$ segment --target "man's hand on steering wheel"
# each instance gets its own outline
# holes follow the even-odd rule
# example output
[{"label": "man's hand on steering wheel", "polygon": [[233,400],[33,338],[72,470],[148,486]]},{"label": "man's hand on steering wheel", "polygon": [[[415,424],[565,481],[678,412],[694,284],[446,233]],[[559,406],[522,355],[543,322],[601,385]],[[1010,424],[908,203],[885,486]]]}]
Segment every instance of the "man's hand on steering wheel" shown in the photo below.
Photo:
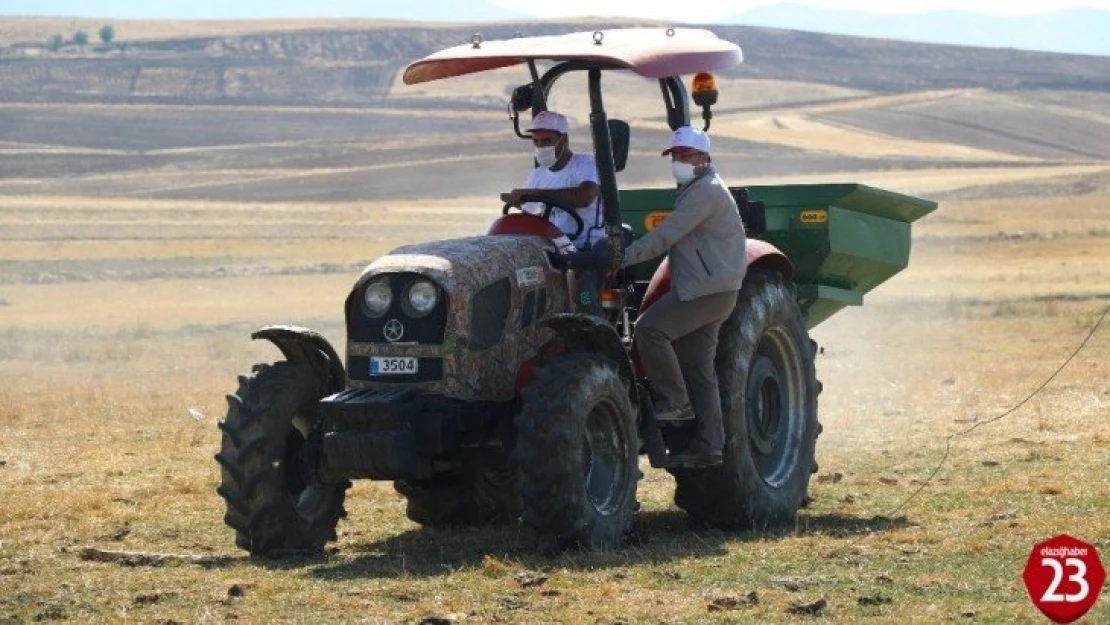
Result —
[{"label": "man's hand on steering wheel", "polygon": [[505,201],[505,206],[510,207],[521,207],[524,202],[523,197],[529,189],[516,188],[507,194]]}]

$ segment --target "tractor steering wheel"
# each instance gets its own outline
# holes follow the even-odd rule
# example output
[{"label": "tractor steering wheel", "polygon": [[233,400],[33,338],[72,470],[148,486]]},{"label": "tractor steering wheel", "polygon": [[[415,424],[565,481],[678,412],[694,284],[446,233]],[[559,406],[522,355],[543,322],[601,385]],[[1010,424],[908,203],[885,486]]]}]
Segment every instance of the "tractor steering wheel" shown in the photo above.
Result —
[{"label": "tractor steering wheel", "polygon": [[[572,240],[577,239],[585,229],[585,225],[581,216],[572,208],[556,203],[545,201],[543,197],[536,195],[525,195],[521,197],[521,203],[530,202],[538,202],[544,204],[544,210],[541,215],[537,215],[524,211],[521,207],[521,214],[550,222],[551,213],[554,208],[559,208],[565,213],[569,215],[576,224],[576,229],[574,233],[566,235]],[[508,194],[502,194],[501,198],[505,203],[501,214],[508,215],[510,209],[514,207],[508,203]]]}]

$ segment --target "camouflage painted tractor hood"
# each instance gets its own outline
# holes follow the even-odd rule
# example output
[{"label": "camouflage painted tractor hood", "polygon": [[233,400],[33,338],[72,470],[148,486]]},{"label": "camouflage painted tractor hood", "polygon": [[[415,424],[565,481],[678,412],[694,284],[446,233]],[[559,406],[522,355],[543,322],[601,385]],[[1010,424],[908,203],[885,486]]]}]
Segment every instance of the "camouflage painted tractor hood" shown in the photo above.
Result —
[{"label": "camouflage painted tractor hood", "polygon": [[[349,388],[371,388],[402,385],[463,400],[509,400],[514,397],[518,364],[531,357],[553,334],[539,323],[542,318],[567,309],[565,275],[551,267],[545,253],[555,248],[549,240],[536,236],[499,235],[462,238],[404,246],[370,263],[352,289],[352,297],[359,297],[368,282],[381,275],[420,274],[437,284],[445,294],[448,307],[445,330],[441,344],[388,343],[384,341],[358,342],[348,339],[347,350],[349,364],[353,357],[408,356],[442,361],[443,378],[406,382],[402,379],[361,380],[349,375]],[[351,325],[364,321],[356,315],[348,321],[348,337],[352,336]],[[485,336],[496,333],[496,340],[479,340],[479,332]],[[489,295],[494,292],[506,294],[504,298]]]},{"label": "camouflage painted tractor hood", "polygon": [[429,242],[399,247],[369,264],[356,284],[357,288],[376,276],[388,273],[408,272],[424,274],[452,295],[462,292],[472,293],[478,289],[521,268],[538,265],[550,270],[544,250],[554,250],[554,245],[542,237],[499,235],[470,237]]}]

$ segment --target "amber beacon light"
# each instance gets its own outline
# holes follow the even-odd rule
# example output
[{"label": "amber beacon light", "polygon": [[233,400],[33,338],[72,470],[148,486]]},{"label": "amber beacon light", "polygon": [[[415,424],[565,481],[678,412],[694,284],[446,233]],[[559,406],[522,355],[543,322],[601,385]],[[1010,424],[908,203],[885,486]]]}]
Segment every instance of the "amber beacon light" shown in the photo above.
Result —
[{"label": "amber beacon light", "polygon": [[716,104],[718,96],[717,83],[715,78],[711,73],[703,72],[695,75],[692,81],[692,93],[695,104],[702,106],[710,106]]},{"label": "amber beacon light", "polygon": [[702,117],[705,122],[703,129],[708,131],[712,117],[711,106],[717,103],[718,97],[717,83],[715,77],[711,74],[706,72],[702,72],[695,75],[692,81],[691,90],[693,102],[702,108]]}]

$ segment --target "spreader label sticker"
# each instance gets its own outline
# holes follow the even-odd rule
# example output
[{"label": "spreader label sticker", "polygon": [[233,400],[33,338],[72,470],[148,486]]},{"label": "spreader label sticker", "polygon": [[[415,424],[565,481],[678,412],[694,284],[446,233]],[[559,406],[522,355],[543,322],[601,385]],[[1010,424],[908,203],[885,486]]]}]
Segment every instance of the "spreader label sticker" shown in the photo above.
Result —
[{"label": "spreader label sticker", "polygon": [[516,272],[518,287],[525,288],[541,284],[544,282],[544,272],[541,266],[531,266],[526,268],[518,269]]},{"label": "spreader label sticker", "polygon": [[826,223],[828,220],[828,214],[826,210],[818,209],[813,210],[807,210],[802,212],[800,216],[801,222],[805,224],[813,224]]},{"label": "spreader label sticker", "polygon": [[653,211],[644,217],[644,226],[646,231],[651,231],[658,227],[666,218],[670,213],[670,211]]}]

